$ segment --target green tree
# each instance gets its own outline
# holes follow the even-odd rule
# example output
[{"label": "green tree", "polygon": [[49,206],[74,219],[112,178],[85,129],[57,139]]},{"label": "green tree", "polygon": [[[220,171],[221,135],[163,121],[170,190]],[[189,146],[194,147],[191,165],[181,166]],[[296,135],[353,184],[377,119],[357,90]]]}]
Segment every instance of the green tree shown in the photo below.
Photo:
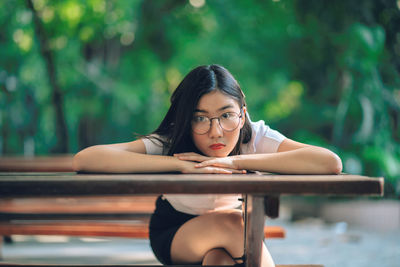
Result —
[{"label": "green tree", "polygon": [[74,153],[87,146],[96,144],[129,141],[135,138],[135,133],[148,134],[158,126],[169,105],[169,96],[187,72],[195,66],[214,63],[226,66],[238,80],[246,94],[248,107],[253,120],[262,119],[292,139],[327,147],[336,151],[343,159],[346,172],[387,177],[387,192],[395,193],[400,179],[399,115],[400,99],[399,81],[400,59],[400,6],[395,0],[337,1],[297,0],[266,1],[242,0],[199,1],[198,7],[184,0],[153,1],[137,0],[59,0],[5,0],[0,3],[0,150],[1,154],[23,154]]}]

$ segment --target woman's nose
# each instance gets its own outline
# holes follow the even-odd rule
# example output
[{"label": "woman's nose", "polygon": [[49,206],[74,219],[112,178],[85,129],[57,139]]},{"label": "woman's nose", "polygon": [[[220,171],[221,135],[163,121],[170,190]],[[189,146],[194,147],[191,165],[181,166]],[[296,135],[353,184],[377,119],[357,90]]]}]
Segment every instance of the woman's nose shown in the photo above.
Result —
[{"label": "woman's nose", "polygon": [[214,137],[221,137],[223,134],[223,130],[220,125],[218,120],[216,119],[212,120],[211,123],[209,132],[209,136],[213,138]]}]

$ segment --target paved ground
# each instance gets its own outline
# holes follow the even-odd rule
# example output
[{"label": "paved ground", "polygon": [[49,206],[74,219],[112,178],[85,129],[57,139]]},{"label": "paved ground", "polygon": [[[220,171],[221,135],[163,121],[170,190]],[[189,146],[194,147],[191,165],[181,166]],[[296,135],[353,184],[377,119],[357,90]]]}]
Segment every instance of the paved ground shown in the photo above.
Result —
[{"label": "paved ground", "polygon": [[[346,223],[341,223],[330,225],[314,219],[309,219],[301,222],[293,223],[281,221],[273,221],[274,225],[283,225],[287,231],[287,237],[282,240],[274,239],[268,240],[267,245],[277,263],[284,264],[304,264],[308,263],[323,264],[327,267],[346,266],[356,267],[367,266],[400,267],[400,229],[388,232],[379,232],[357,228],[347,227]],[[158,264],[152,253],[147,240],[114,239],[99,239],[56,237],[34,237],[16,236],[14,244],[4,244],[2,249],[3,261],[18,263],[87,264]]]},{"label": "paved ground", "polygon": [[396,267],[400,267],[400,229],[385,233],[353,228],[348,228],[345,223],[340,223],[332,225],[326,225],[317,220],[293,224],[285,224],[288,231],[286,240],[271,240],[268,245],[276,263],[287,264],[297,263],[302,264],[312,263],[319,264],[323,264],[327,267],[334,267],[338,266],[345,267],[365,267],[369,266]]}]

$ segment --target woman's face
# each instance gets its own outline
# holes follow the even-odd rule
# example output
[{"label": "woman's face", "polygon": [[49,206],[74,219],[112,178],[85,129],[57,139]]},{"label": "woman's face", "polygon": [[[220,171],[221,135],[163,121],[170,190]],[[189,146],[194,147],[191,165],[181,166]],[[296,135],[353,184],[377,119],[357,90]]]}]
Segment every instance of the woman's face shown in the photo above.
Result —
[{"label": "woman's face", "polygon": [[[216,118],[211,121],[211,127],[207,133],[203,134],[199,134],[193,131],[192,132],[193,141],[196,147],[204,154],[211,157],[224,157],[228,156],[238,142],[240,131],[244,124],[245,116],[238,120],[240,121],[238,127],[232,131],[226,131],[222,129]],[[218,89],[202,96],[199,101],[194,114],[193,113],[193,118],[204,119],[204,117],[212,118],[221,117],[219,116],[227,117],[229,112],[233,112],[239,114],[241,113],[240,106],[236,100],[222,93]],[[193,130],[193,123],[192,128]]]}]

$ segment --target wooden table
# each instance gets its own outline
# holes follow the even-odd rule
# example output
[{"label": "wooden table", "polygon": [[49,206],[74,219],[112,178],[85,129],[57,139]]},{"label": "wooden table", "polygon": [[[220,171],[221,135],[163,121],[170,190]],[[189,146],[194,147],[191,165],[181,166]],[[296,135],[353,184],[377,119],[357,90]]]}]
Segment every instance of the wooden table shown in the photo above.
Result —
[{"label": "wooden table", "polygon": [[246,230],[245,245],[246,267],[260,266],[263,229],[266,215],[272,217],[278,217],[279,195],[312,195],[335,196],[383,196],[383,178],[373,178],[355,175],[278,175],[257,173],[253,174],[226,175],[166,174],[87,174],[65,173],[5,173],[0,173],[0,198],[59,196],[101,196],[142,194],[225,194],[240,193],[246,195]]}]

